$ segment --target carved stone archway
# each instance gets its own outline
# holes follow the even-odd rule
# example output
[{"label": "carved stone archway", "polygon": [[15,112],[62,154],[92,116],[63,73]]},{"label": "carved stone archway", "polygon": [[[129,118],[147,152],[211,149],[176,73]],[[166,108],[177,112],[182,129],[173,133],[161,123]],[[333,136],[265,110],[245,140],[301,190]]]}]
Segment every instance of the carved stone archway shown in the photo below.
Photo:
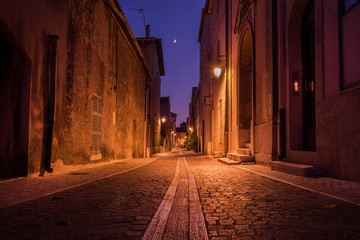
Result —
[{"label": "carved stone archway", "polygon": [[253,94],[253,69],[254,65],[253,48],[253,40],[251,26],[247,23],[244,27],[241,36],[239,46],[238,69],[238,125],[239,129],[238,136],[238,147],[243,148],[246,143],[250,143],[250,139],[252,116],[252,104]]}]

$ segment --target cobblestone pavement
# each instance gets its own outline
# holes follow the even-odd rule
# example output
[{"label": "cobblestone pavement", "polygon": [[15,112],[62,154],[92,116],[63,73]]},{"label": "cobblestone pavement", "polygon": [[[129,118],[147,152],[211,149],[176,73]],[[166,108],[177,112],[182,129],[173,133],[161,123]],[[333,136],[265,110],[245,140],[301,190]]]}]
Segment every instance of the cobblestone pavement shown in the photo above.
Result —
[{"label": "cobblestone pavement", "polygon": [[193,156],[187,158],[197,181],[198,188],[208,231],[210,239],[339,239],[360,239],[360,207],[340,200],[323,195],[243,170],[233,166],[225,165],[203,156]]},{"label": "cobblestone pavement", "polygon": [[311,189],[315,191],[334,196],[347,201],[351,203],[354,203],[360,206],[360,182],[343,180],[336,179],[324,176],[314,177],[306,177],[293,175],[277,171],[271,170],[269,166],[259,165],[237,165],[236,167],[247,171],[265,176],[299,186]]},{"label": "cobblestone pavement", "polygon": [[[0,182],[0,239],[95,239],[99,240],[112,239],[141,239],[164,202],[169,203],[168,191],[172,197],[172,203],[166,205],[167,218],[160,213],[159,218],[167,223],[163,228],[162,239],[189,239],[195,226],[200,226],[198,211],[202,212],[205,219],[209,239],[360,239],[360,206],[288,184],[282,181],[296,181],[299,186],[303,181],[309,188],[313,186],[325,189],[329,181],[333,187],[329,191],[348,196],[346,189],[357,191],[357,184],[331,179],[300,179],[274,172],[263,166],[244,166],[238,167],[225,165],[203,155],[187,153],[182,156],[177,151],[170,154],[159,154],[153,159],[130,159],[102,166],[74,171],[69,173],[44,177],[28,178]],[[203,236],[194,239],[207,239]],[[268,177],[278,178],[281,182]],[[196,200],[199,194],[201,200]],[[356,200],[355,193],[352,198]]]},{"label": "cobblestone pavement", "polygon": [[[173,157],[163,157],[146,165],[127,172],[81,185],[5,208],[0,209],[0,239],[127,239],[139,239],[145,231],[173,177],[176,164]],[[59,181],[68,181],[67,187],[72,184],[68,174],[56,176]],[[116,164],[100,167],[104,171],[114,173],[111,169],[116,168]],[[44,186],[49,190],[49,182]],[[85,172],[90,169],[85,169],[79,172]],[[44,177],[41,181],[46,182]],[[79,175],[84,177],[88,175]]]},{"label": "cobblestone pavement", "polygon": [[94,167],[90,167],[86,168],[73,170],[63,174],[58,175],[56,174],[48,174],[43,177],[33,177],[13,179],[8,180],[4,179],[0,180],[0,193],[7,193],[5,194],[0,194],[0,209],[6,207],[34,199],[59,191],[79,185],[94,181],[121,173],[147,164],[156,159],[156,158],[147,159],[141,158],[139,159],[128,159],[116,161],[112,164],[100,165],[94,164]]}]

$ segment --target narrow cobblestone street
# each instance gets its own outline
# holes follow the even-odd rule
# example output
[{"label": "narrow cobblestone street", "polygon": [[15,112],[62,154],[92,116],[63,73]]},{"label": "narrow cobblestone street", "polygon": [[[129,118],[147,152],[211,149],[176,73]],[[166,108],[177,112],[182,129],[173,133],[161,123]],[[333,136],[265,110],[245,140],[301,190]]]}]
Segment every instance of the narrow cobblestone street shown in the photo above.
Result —
[{"label": "narrow cobblestone street", "polygon": [[[360,239],[360,202],[356,202],[360,194],[358,183],[336,180],[326,180],[332,185],[319,194],[319,179],[307,179],[303,181],[307,189],[301,188],[301,180],[278,174],[279,181],[269,177],[272,173],[260,166],[238,167],[221,164],[215,159],[202,155],[179,151],[173,151],[172,153],[160,154],[153,158],[145,159],[129,159],[102,166],[74,171],[65,174],[0,181],[0,239],[165,239],[344,239]],[[347,183],[352,192],[347,197],[344,191],[336,195],[335,184],[340,184],[342,190]],[[298,181],[292,185],[285,182]]]}]

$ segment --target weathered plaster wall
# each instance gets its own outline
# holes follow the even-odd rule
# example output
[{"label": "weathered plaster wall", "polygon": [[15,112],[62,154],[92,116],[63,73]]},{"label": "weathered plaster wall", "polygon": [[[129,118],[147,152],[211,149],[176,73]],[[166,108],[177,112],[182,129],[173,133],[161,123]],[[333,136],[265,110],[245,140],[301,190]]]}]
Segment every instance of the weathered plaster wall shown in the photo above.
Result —
[{"label": "weathered plaster wall", "polygon": [[273,65],[272,58],[273,51],[272,44],[272,5],[270,0],[260,2],[255,2],[255,29],[254,33],[255,39],[255,91],[254,114],[253,120],[254,122],[254,141],[255,159],[259,162],[268,163],[271,159],[272,147],[272,110],[273,106],[272,97],[273,72],[272,69]]},{"label": "weathered plaster wall", "polygon": [[156,39],[148,38],[139,38],[138,41],[144,56],[146,60],[150,70],[153,78],[150,84],[150,115],[148,120],[150,125],[148,125],[149,129],[148,142],[150,149],[150,153],[155,153],[160,151],[160,103],[161,81],[159,69],[159,58],[158,60],[156,41],[161,41]]},{"label": "weathered plaster wall", "polygon": [[49,52],[49,35],[54,34],[59,36],[58,43],[56,77],[58,79],[57,84],[56,95],[58,96],[57,100],[62,98],[63,94],[62,89],[65,77],[67,23],[67,17],[68,1],[53,1],[39,0],[36,5],[29,1],[18,0],[20,1],[2,1],[0,11],[0,19],[7,27],[24,50],[30,61],[31,68],[30,72],[31,78],[30,91],[29,132],[29,136],[23,136],[24,138],[28,137],[28,173],[38,172],[40,168],[40,163],[44,147],[43,138],[44,132],[45,116],[47,112],[47,101],[49,82],[48,70],[49,62],[48,56]]},{"label": "weathered plaster wall", "polygon": [[212,84],[213,82],[213,68],[210,57],[211,55],[212,40],[210,37],[211,33],[210,19],[208,15],[205,19],[203,29],[202,36],[200,40],[200,85],[201,95],[200,99],[204,102],[200,111],[200,120],[204,122],[204,134],[205,132],[204,141],[204,152],[208,154],[212,154],[212,129],[213,125],[212,120],[213,96],[212,98],[213,88]]},{"label": "weathered plaster wall", "polygon": [[[360,180],[360,163],[358,155],[360,148],[359,122],[360,120],[359,108],[360,100],[360,92],[359,87],[355,87],[342,91],[340,87],[341,83],[340,70],[339,40],[338,1],[325,1],[315,0],[315,62],[316,66],[315,71],[316,109],[316,151],[290,150],[293,148],[291,143],[292,139],[291,132],[295,129],[302,130],[295,124],[301,124],[301,111],[290,113],[291,109],[296,109],[292,103],[289,86],[287,86],[287,108],[289,123],[288,121],[287,144],[287,160],[292,162],[319,165],[327,175],[345,179],[356,180]],[[299,61],[298,53],[291,50],[296,46],[295,25],[299,25],[302,17],[302,12],[306,2],[293,0],[286,2],[286,40],[288,49],[287,78],[289,83],[292,69],[296,68]],[[298,133],[297,140],[302,141],[301,133]],[[291,122],[291,117],[298,120],[298,122]],[[301,142],[295,145],[301,145]]]},{"label": "weathered plaster wall", "polygon": [[360,181],[360,160],[359,156],[360,148],[360,124],[360,114],[359,110],[360,102],[360,89],[359,88],[341,93],[335,96],[329,97],[318,103],[317,130],[317,157],[316,164],[320,166],[324,171],[332,176],[347,179]]},{"label": "weathered plaster wall", "polygon": [[103,108],[101,120],[101,148],[102,160],[121,158],[140,157],[144,155],[145,92],[146,77],[139,63],[117,22],[103,1],[73,1],[70,7],[68,59],[66,89],[66,96],[64,100],[65,112],[63,117],[64,121],[64,131],[60,130],[58,136],[62,143],[56,155],[54,160],[62,160],[64,164],[73,164],[86,163],[90,161],[91,149],[92,121],[92,99],[93,93],[101,97],[103,102]]},{"label": "weathered plaster wall", "polygon": [[[337,1],[325,1],[323,7],[324,20],[323,22],[324,34],[323,38],[324,44],[324,81],[319,83],[324,92],[320,92],[317,104],[317,153],[316,164],[322,167],[325,172],[333,176],[345,179],[355,180],[360,181],[360,160],[359,156],[360,148],[360,124],[360,113],[359,109],[360,103],[360,90],[359,86],[344,90],[340,89],[340,64],[338,33],[338,17],[337,19],[338,8]],[[355,52],[358,45],[352,46]],[[355,25],[351,24],[354,29],[358,29]],[[360,9],[359,4],[355,7]],[[343,42],[348,45],[351,43]]]},{"label": "weathered plaster wall", "polygon": [[212,102],[208,97],[207,102],[208,106],[203,109],[201,120],[205,120],[205,142],[204,144],[207,152],[217,152],[217,154],[224,152],[223,146],[224,140],[225,110],[225,106],[226,102],[225,97],[225,83],[226,75],[222,74],[218,80],[214,76],[213,70],[219,63],[224,69],[225,67],[224,63],[218,60],[224,59],[225,51],[225,25],[224,21],[225,17],[225,13],[224,4],[214,4],[209,14],[206,15],[204,23],[201,46],[202,77],[203,81],[201,79],[200,87],[202,90],[202,97],[212,95]]},{"label": "weathered plaster wall", "polygon": [[[61,161],[65,164],[70,165],[89,163],[91,153],[92,119],[93,106],[92,98],[94,94],[102,98],[101,137],[101,161],[121,158],[142,157],[144,153],[145,93],[145,84],[150,75],[137,45],[131,44],[129,39],[136,40],[133,36],[124,33],[123,28],[127,28],[126,24],[119,26],[119,19],[115,19],[113,12],[120,14],[111,0],[40,1],[35,4],[22,1],[5,1],[0,9],[0,30],[2,35],[9,29],[7,34],[18,44],[29,60],[31,66],[29,80],[29,104],[28,149],[22,149],[25,155],[28,154],[27,169],[28,174],[39,172],[45,148],[44,136],[48,110],[49,68],[49,35],[56,34],[59,38],[57,47],[56,68],[56,79],[55,120],[52,147],[52,162]],[[24,106],[14,104],[19,110]],[[18,94],[27,95],[26,91]],[[27,139],[27,135],[22,138]]]}]

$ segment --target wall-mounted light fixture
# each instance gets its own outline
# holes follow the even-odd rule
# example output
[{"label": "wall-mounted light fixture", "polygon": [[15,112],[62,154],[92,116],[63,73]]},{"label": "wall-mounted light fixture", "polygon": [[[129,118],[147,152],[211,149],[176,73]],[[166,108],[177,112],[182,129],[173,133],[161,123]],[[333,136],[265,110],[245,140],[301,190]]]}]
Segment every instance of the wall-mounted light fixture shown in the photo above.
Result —
[{"label": "wall-mounted light fixture", "polygon": [[293,91],[295,92],[299,92],[299,82],[298,81],[294,81],[293,87]]},{"label": "wall-mounted light fixture", "polygon": [[219,67],[215,67],[214,70],[214,74],[217,79],[219,79],[221,75],[222,71],[223,70]]},{"label": "wall-mounted light fixture", "polygon": [[162,119],[161,117],[161,122],[164,123],[166,122],[166,118],[164,116]]},{"label": "wall-mounted light fixture", "polygon": [[298,97],[300,92],[300,75],[299,71],[292,71],[291,82],[290,81],[291,86],[292,96],[294,97]]}]

